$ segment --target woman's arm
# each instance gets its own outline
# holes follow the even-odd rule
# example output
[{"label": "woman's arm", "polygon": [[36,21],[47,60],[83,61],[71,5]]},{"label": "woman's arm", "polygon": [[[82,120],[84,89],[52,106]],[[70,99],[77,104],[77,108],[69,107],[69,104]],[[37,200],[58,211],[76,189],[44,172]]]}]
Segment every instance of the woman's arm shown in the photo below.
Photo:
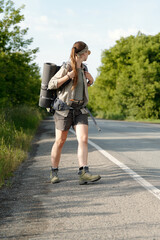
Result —
[{"label": "woman's arm", "polygon": [[64,83],[68,80],[73,78],[74,76],[75,75],[73,70],[69,72],[67,72],[67,74],[63,77],[58,79],[57,82],[57,88],[59,88],[62,84],[63,86],[63,82]]},{"label": "woman's arm", "polygon": [[74,77],[74,72],[72,71],[70,72],[69,73],[67,69],[62,66],[60,70],[51,78],[48,84],[48,89],[57,89],[64,83],[69,80],[69,79]]},{"label": "woman's arm", "polygon": [[85,71],[84,73],[87,80],[88,78],[88,82],[87,85],[90,86],[93,84],[94,80],[92,76],[89,72]]}]

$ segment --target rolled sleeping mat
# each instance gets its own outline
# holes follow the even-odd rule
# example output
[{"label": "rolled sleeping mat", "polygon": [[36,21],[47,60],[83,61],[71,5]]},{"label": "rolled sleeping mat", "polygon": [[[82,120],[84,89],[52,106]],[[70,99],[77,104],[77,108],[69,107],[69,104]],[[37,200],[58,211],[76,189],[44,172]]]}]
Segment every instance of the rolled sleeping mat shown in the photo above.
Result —
[{"label": "rolled sleeping mat", "polygon": [[54,90],[48,90],[48,84],[50,80],[55,74],[59,69],[59,68],[56,64],[52,63],[44,63],[43,70],[42,80],[40,93],[39,106],[43,108],[50,108],[52,100],[54,100],[54,94],[53,96]]}]

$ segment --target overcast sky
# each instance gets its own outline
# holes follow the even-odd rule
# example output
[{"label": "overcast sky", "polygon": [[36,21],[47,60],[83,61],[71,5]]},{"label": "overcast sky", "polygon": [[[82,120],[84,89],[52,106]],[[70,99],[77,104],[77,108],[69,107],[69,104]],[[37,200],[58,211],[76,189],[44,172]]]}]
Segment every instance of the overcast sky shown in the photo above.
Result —
[{"label": "overcast sky", "polygon": [[39,52],[37,55],[36,61],[42,71],[44,62],[52,62],[61,65],[63,61],[68,61],[72,46],[75,41],[81,40],[87,43],[92,53],[88,58],[87,63],[90,72],[95,79],[97,75],[97,69],[101,63],[101,54],[104,49],[108,49],[114,45],[116,40],[120,39],[121,36],[125,37],[131,35],[136,35],[140,30],[142,33],[154,35],[160,32],[160,0],[80,0],[33,0],[12,0],[15,4],[16,8],[22,6],[20,5],[25,4],[25,9],[21,11],[25,15],[25,20],[23,23],[23,27],[29,27],[28,37],[33,37],[34,41],[31,47],[39,47]]}]

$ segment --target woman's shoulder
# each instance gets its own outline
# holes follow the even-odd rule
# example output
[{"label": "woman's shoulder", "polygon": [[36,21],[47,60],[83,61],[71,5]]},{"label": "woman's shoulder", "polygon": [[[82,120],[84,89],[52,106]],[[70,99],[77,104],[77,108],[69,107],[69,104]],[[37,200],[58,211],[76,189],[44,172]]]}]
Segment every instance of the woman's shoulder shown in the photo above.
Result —
[{"label": "woman's shoulder", "polygon": [[[63,62],[62,67],[66,69],[68,71],[72,71],[71,62],[69,61],[65,61],[67,62]],[[88,72],[88,68],[86,64],[82,63],[82,70],[86,71],[87,72]]]},{"label": "woman's shoulder", "polygon": [[71,71],[72,70],[71,63],[70,61],[65,61],[67,62],[63,62],[62,67],[66,69],[67,71]]}]

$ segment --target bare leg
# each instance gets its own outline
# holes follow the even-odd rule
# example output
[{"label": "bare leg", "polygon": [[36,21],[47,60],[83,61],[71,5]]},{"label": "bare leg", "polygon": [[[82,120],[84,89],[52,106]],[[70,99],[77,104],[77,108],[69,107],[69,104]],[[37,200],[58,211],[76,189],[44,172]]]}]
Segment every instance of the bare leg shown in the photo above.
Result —
[{"label": "bare leg", "polygon": [[64,144],[67,138],[68,131],[63,131],[56,129],[56,135],[55,142],[52,148],[51,153],[51,163],[53,168],[58,168],[60,160],[61,152]]},{"label": "bare leg", "polygon": [[79,124],[79,125],[74,126],[75,129],[78,142],[78,155],[79,167],[87,166],[88,162],[88,125],[83,124]]}]

